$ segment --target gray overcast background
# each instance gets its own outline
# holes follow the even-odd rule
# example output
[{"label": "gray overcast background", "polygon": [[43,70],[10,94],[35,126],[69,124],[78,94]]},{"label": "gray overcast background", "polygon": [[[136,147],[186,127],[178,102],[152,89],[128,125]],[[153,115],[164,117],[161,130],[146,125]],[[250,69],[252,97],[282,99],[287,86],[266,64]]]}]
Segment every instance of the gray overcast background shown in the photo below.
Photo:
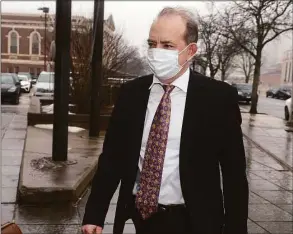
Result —
[{"label": "gray overcast background", "polygon": [[[200,12],[200,14],[207,14],[211,5],[208,1],[123,1],[105,1],[105,19],[112,13],[117,30],[118,31],[123,33],[125,38],[131,43],[139,47],[142,51],[147,39],[150,26],[157,13],[165,6],[183,6]],[[46,6],[50,8],[50,13],[55,13],[55,1],[5,1],[1,1],[1,11],[6,12],[25,13],[40,14],[40,11],[36,10],[40,7]],[[285,50],[292,49],[292,32],[271,43],[266,47],[264,55],[266,57],[265,61],[266,65],[275,63],[280,61]],[[81,16],[92,17],[93,11],[93,1],[72,1],[72,14]],[[230,1],[216,2],[216,7],[222,7]]]}]

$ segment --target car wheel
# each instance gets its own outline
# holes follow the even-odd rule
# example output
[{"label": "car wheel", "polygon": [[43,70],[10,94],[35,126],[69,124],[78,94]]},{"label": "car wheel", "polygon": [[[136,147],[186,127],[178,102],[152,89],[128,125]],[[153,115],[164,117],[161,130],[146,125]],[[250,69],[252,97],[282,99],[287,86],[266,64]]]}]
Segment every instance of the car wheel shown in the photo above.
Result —
[{"label": "car wheel", "polygon": [[12,102],[12,104],[17,105],[19,104],[20,95],[17,95]]},{"label": "car wheel", "polygon": [[289,115],[289,111],[287,105],[285,108],[285,120],[288,121],[290,116]]}]

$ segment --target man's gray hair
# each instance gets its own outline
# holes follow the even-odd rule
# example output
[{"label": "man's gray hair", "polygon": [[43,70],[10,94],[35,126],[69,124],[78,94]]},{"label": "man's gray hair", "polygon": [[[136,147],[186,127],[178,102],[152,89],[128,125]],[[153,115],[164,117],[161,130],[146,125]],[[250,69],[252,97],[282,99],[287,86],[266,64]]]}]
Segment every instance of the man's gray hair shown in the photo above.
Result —
[{"label": "man's gray hair", "polygon": [[196,43],[198,40],[198,26],[197,22],[193,13],[187,9],[180,7],[166,7],[162,10],[161,10],[157,17],[158,18],[163,16],[172,15],[177,15],[181,17],[182,19],[186,21],[186,29],[184,38],[187,44],[194,43]]}]

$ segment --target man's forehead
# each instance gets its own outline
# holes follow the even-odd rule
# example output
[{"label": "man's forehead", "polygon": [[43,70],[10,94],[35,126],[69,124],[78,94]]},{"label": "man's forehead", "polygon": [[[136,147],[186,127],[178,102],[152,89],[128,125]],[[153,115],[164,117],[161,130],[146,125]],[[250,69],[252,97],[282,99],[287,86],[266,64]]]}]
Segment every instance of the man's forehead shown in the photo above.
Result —
[{"label": "man's forehead", "polygon": [[163,43],[174,43],[179,40],[182,39],[184,34],[174,31],[166,31],[163,30],[159,31],[150,31],[149,37],[148,41],[150,42]]},{"label": "man's forehead", "polygon": [[162,39],[159,35],[158,37],[151,37],[146,41],[150,42],[163,43],[172,43],[173,41],[172,39],[165,37],[167,38],[162,37]]},{"label": "man's forehead", "polygon": [[150,29],[149,38],[150,39],[158,42],[167,41],[171,41],[175,39],[182,38],[186,29],[186,25],[184,21],[180,17],[176,16],[165,16],[164,17],[160,17],[154,21]]}]

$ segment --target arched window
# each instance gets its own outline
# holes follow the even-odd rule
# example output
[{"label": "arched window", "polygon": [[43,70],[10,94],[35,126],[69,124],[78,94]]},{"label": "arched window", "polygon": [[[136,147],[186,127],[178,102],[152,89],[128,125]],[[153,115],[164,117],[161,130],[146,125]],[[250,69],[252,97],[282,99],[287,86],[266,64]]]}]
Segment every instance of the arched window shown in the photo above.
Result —
[{"label": "arched window", "polygon": [[16,54],[18,50],[18,36],[16,32],[11,32],[10,37],[10,53],[14,53]]},{"label": "arched window", "polygon": [[20,36],[19,36],[18,32],[13,29],[9,32],[7,38],[8,36],[8,53],[14,54],[18,54],[19,50],[19,40]]},{"label": "arched window", "polygon": [[39,55],[40,53],[40,39],[39,34],[35,32],[35,34],[34,32],[31,36],[31,53],[35,55]]}]

